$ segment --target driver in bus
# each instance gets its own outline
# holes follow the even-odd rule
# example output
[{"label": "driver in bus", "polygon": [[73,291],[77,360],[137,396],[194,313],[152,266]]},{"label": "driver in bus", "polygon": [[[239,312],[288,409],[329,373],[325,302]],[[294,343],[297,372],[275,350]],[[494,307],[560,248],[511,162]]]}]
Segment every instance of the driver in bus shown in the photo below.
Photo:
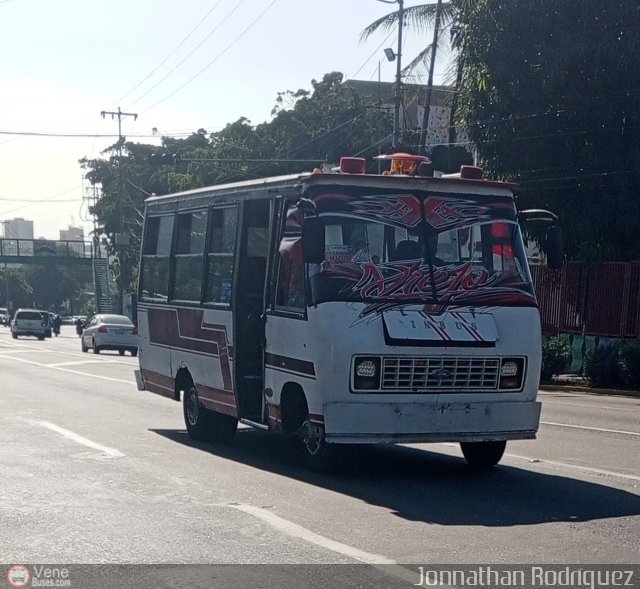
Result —
[{"label": "driver in bus", "polygon": [[303,211],[297,206],[292,206],[287,214],[284,234],[279,246],[280,264],[277,301],[278,306],[304,308],[304,264],[302,248],[302,224],[304,217]]}]

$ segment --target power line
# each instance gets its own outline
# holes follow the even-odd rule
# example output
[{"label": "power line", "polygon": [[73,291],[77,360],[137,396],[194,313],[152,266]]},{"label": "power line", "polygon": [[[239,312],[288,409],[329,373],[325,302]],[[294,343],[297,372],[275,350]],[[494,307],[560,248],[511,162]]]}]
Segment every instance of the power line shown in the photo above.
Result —
[{"label": "power line", "polygon": [[[42,200],[42,202],[46,202],[52,204],[59,201],[53,201],[53,199],[57,197],[78,189],[74,187],[53,195]],[[28,207],[33,206],[33,204],[39,204],[37,203],[30,203],[23,206],[12,209],[8,211],[5,211],[1,213],[4,216],[8,215]]]},{"label": "power line", "polygon": [[[31,199],[9,198],[4,198],[0,197],[0,201],[12,202],[35,203],[42,203],[46,202],[51,203],[52,201],[45,199]],[[72,202],[76,202],[79,200],[76,198],[74,199],[70,199],[56,200],[55,203]]]},{"label": "power line", "polygon": [[193,34],[217,7],[220,4],[221,0],[217,0],[219,1],[202,17],[198,23],[182,40],[153,70],[137,84],[117,100],[115,101],[114,105],[119,103],[130,94],[143,84],[147,80],[163,65],[173,56],[176,52]]},{"label": "power line", "polygon": [[240,0],[235,6],[218,24],[206,37],[190,52],[149,89],[136,99],[130,106],[133,106],[146,96],[174,72],[179,67],[208,40],[237,9],[243,4],[245,0]]},{"label": "power line", "polygon": [[146,112],[154,108],[180,91],[203,73],[221,57],[255,25],[264,15],[278,0],[272,0],[270,4],[242,31],[231,43],[203,68],[188,80],[164,98],[146,109],[142,112]]}]

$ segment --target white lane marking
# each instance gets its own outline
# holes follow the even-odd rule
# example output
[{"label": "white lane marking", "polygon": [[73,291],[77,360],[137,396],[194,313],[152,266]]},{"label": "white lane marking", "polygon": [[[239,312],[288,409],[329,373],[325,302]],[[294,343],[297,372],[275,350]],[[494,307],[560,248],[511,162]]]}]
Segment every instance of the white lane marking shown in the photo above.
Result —
[{"label": "white lane marking", "polygon": [[27,420],[34,425],[46,428],[54,432],[59,434],[65,438],[87,447],[97,450],[109,456],[116,457],[124,457],[125,454],[116,449],[101,445],[71,431],[47,421]]},{"label": "white lane marking", "polygon": [[[17,348],[13,349],[9,348],[4,349],[0,349],[0,355],[6,355],[18,353],[28,353],[33,352],[36,348],[27,347],[22,348]],[[55,350],[49,350],[39,349],[36,351],[44,353],[55,353]]]},{"label": "white lane marking", "polygon": [[562,405],[572,407],[577,407],[592,408],[609,411],[627,411],[629,410],[627,406],[617,407],[613,407],[610,403],[605,405],[605,404],[600,405],[583,403],[574,403],[544,399],[543,400],[544,405]]},{"label": "white lane marking", "polygon": [[[85,358],[87,357],[86,353],[76,352],[68,352],[55,349],[46,349],[40,346],[31,346],[23,344],[12,344],[12,348],[0,348],[0,355],[5,353],[10,354],[16,352],[30,352],[34,351],[68,356]],[[125,357],[109,356],[102,356],[100,361],[120,363],[133,366],[138,366],[138,360],[126,361]]]},{"label": "white lane marking", "polygon": [[103,376],[74,370],[62,367],[45,364],[23,359],[24,358],[14,358],[15,361],[50,369],[78,375],[85,377],[94,378],[114,382],[124,383],[129,385],[136,384],[135,380],[127,380]]},{"label": "white lane marking", "polygon": [[346,544],[331,539],[311,531],[299,525],[278,516],[266,509],[246,504],[237,504],[234,503],[226,505],[235,509],[251,515],[259,519],[273,528],[289,536],[300,539],[338,553],[358,561],[370,564],[377,564],[392,565],[397,564],[397,562],[384,556],[366,552]]},{"label": "white lane marking", "polygon": [[292,537],[299,539],[337,553],[357,561],[372,565],[387,574],[415,584],[417,574],[400,565],[394,560],[384,556],[364,551],[349,545],[339,542],[318,534],[276,515],[269,510],[248,504],[231,503],[225,505],[253,516],[280,532]]},{"label": "white lane marking", "polygon": [[635,432],[620,430],[616,430],[610,429],[576,425],[554,422],[541,421],[540,424],[543,425],[547,425],[559,427],[578,429],[584,430],[601,432],[606,433],[612,433],[626,435],[636,436],[640,436],[640,432]]},{"label": "white lane marking", "polygon": [[77,365],[91,364],[102,363],[110,363],[114,364],[119,362],[107,360],[88,359],[86,360],[72,361],[66,362],[47,364],[45,366],[52,368]]},{"label": "white lane marking", "polygon": [[546,464],[562,468],[577,470],[582,472],[602,475],[636,481],[640,481],[640,476],[625,474],[618,472],[573,464],[550,460],[533,458],[510,453],[505,453],[505,456],[530,462],[534,462],[538,464]]},{"label": "white lane marking", "polygon": [[[512,458],[525,461],[529,463],[542,464],[546,464],[561,468],[573,470],[578,470],[582,472],[621,478],[631,480],[636,480],[640,481],[640,476],[626,474],[618,472],[568,463],[544,459],[505,452],[504,457]],[[437,445],[459,449],[459,444],[451,442],[441,442],[443,443],[433,444],[433,447]],[[424,446],[411,445],[410,447],[425,449]],[[450,455],[447,451],[447,455]]]}]

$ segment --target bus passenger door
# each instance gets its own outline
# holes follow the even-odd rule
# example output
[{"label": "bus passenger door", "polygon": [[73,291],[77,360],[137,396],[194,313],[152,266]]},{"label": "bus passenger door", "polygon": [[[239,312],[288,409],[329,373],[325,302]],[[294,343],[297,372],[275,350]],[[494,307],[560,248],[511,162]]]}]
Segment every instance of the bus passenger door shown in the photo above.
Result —
[{"label": "bus passenger door", "polygon": [[265,295],[265,286],[271,236],[271,201],[267,200],[243,202],[240,250],[237,263],[236,285],[234,289],[234,363],[236,390],[239,408],[239,416],[257,422],[264,422],[263,409],[265,326],[264,319]]}]

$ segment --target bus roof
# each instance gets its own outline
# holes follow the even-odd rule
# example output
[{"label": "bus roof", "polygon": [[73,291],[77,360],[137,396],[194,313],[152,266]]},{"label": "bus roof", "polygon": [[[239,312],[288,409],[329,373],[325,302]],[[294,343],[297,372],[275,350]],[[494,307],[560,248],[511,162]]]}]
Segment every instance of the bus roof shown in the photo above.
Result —
[{"label": "bus roof", "polygon": [[230,194],[255,190],[301,186],[324,185],[358,187],[369,187],[379,189],[420,190],[433,190],[441,192],[467,192],[477,194],[481,193],[505,196],[512,196],[518,185],[513,183],[451,177],[442,177],[395,175],[326,173],[308,172],[296,174],[279,176],[215,185],[159,196],[154,195],[145,200],[146,204],[164,203],[189,197],[204,196],[212,196],[223,193]]}]

